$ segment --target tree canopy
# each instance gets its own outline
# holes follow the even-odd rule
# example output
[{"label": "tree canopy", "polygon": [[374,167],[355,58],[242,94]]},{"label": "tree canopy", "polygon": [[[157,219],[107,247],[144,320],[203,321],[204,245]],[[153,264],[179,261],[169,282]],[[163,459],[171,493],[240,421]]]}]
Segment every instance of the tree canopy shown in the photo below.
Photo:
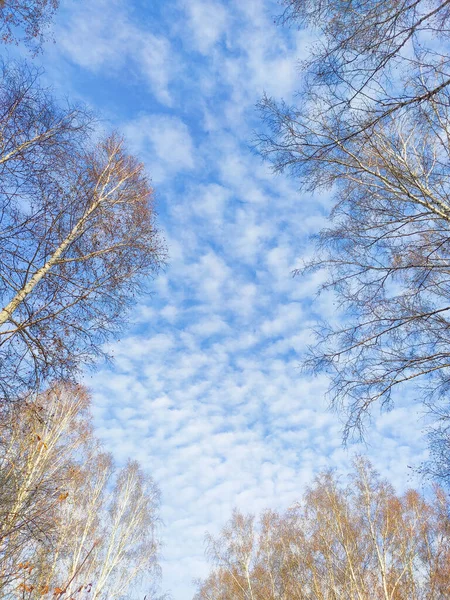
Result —
[{"label": "tree canopy", "polygon": [[91,137],[92,117],[81,107],[60,108],[40,85],[38,71],[21,63],[4,66],[0,94],[2,140],[0,147],[0,345],[0,390],[3,399],[12,399],[25,391],[38,388],[48,380],[73,377],[79,367],[103,352],[102,346],[109,337],[122,329],[135,295],[148,290],[148,278],[157,273],[164,259],[164,247],[156,227],[152,188],[142,164],[127,152],[122,139],[116,133],[98,141]]},{"label": "tree canopy", "polygon": [[312,28],[318,35],[301,67],[302,78],[295,106],[265,96],[260,105],[268,129],[259,138],[259,149],[277,171],[287,171],[297,179],[305,193],[330,189],[333,200],[329,226],[317,235],[315,258],[297,272],[325,271],[325,281],[318,291],[333,290],[343,311],[340,325],[321,323],[307,363],[314,371],[326,371],[331,377],[330,392],[333,405],[345,414],[345,436],[363,430],[374,404],[392,407],[393,391],[412,381],[417,399],[432,404],[442,400],[447,408],[450,378],[449,329],[449,224],[450,220],[449,101],[448,43],[449,3],[435,1],[393,2],[386,0],[370,2],[327,0],[323,2],[286,0],[282,22],[294,26]]},{"label": "tree canopy", "polygon": [[53,386],[33,400],[14,404],[0,424],[0,596],[4,598],[33,600],[39,598],[63,598],[107,600],[122,598],[138,582],[143,580],[144,589],[154,593],[159,576],[158,557],[159,543],[156,534],[158,519],[159,491],[152,479],[144,474],[138,462],[130,461],[119,470],[110,455],[104,452],[94,435],[89,407],[90,399],[86,389],[73,383]]},{"label": "tree canopy", "polygon": [[207,536],[207,551],[212,567],[209,576],[198,584],[197,600],[381,600],[445,600],[450,592],[448,573],[450,568],[449,515],[448,497],[436,486],[433,497],[427,499],[413,489],[399,496],[389,483],[381,478],[365,458],[356,460],[350,481],[346,486],[338,475],[330,471],[322,472],[304,494],[302,499],[285,512],[265,511],[259,518],[236,511],[217,537]]},{"label": "tree canopy", "polygon": [[37,52],[41,47],[48,33],[49,26],[56,11],[59,5],[59,0],[0,0],[0,40],[6,44],[23,42],[27,46],[34,52]]}]

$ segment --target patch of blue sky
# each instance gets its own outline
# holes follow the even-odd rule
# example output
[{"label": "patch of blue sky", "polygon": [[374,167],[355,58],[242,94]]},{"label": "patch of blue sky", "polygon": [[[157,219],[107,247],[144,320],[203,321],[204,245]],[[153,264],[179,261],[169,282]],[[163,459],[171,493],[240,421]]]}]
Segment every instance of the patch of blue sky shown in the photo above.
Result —
[{"label": "patch of blue sky", "polygon": [[355,452],[368,452],[379,470],[402,488],[411,482],[407,465],[419,464],[426,456],[419,410],[409,406],[407,396],[401,397],[393,412],[375,416],[368,430],[368,447],[357,444],[342,449],[340,420],[326,409],[326,377],[307,377],[299,368],[300,359],[311,339],[311,327],[317,318],[334,319],[338,313],[332,295],[314,296],[323,273],[293,279],[292,273],[314,250],[309,236],[324,225],[331,194],[316,196],[298,193],[298,184],[283,176],[273,176],[250,147],[254,132],[262,127],[254,107],[264,92],[291,101],[299,84],[296,60],[303,57],[310,38],[304,32],[282,29],[273,23],[281,7],[273,0],[93,0],[86,2],[63,0],[54,30],[55,44],[48,44],[38,60],[45,66],[47,79],[59,96],[84,101],[101,114],[105,129],[116,128],[125,134],[129,147],[143,159],[155,185],[159,220],[166,237],[170,256],[167,268],[150,286],[154,295],[143,299],[131,314],[129,327],[120,341],[111,345],[114,364],[85,375],[94,395],[94,413],[99,436],[120,464],[129,456],[140,461],[161,487],[164,549],[163,588],[171,591],[175,600],[192,596],[192,580],[207,573],[203,542],[205,530],[215,532],[228,519],[234,506],[256,512],[266,507],[286,508],[299,497],[318,469],[332,467],[346,471]]}]

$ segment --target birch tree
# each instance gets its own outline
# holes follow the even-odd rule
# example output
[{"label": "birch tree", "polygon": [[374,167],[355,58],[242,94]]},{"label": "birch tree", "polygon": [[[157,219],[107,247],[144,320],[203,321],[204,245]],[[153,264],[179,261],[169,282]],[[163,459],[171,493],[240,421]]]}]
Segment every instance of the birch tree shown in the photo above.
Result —
[{"label": "birch tree", "polygon": [[83,447],[91,433],[86,417],[88,399],[84,390],[78,386],[67,386],[60,388],[55,388],[41,395],[38,402],[31,402],[13,406],[2,421],[0,445],[0,588],[2,597],[7,597],[5,590],[13,589],[23,576],[22,565],[28,563],[30,558],[41,547],[46,554],[51,554],[53,542],[57,539],[59,506],[65,501],[73,474],[74,455]]},{"label": "birch tree", "polygon": [[15,404],[8,412],[9,422],[2,422],[0,442],[0,596],[5,599],[40,600],[85,600],[89,598],[108,600],[129,597],[138,583],[137,594],[144,590],[151,596],[156,593],[159,579],[159,544],[157,535],[159,496],[157,486],[136,462],[130,461],[120,470],[115,466],[111,456],[103,451],[92,430],[88,393],[80,386],[66,384],[53,387],[32,402]]},{"label": "birch tree", "polygon": [[319,322],[316,344],[312,346],[306,365],[313,370],[329,373],[331,402],[344,415],[344,435],[362,432],[373,406],[391,407],[397,391],[408,385],[418,401],[440,405],[440,415],[448,415],[449,355],[449,226],[450,222],[449,157],[449,100],[448,43],[449,3],[436,1],[392,2],[384,0],[368,3],[355,2],[286,0],[282,22],[295,26],[314,28],[318,35],[301,67],[302,81],[297,104],[293,106],[265,97],[260,106],[268,128],[259,138],[260,150],[277,171],[287,171],[297,178],[304,193],[331,191],[332,201],[329,226],[317,235],[314,258],[296,272],[309,273],[318,269],[325,274],[319,292],[332,289],[342,310],[340,324]]},{"label": "birch tree", "polygon": [[3,109],[0,161],[0,362],[0,389],[3,400],[13,398],[25,390],[39,388],[45,380],[71,377],[80,365],[103,353],[103,343],[123,328],[129,310],[136,295],[148,290],[148,279],[157,272],[164,257],[164,249],[155,224],[152,189],[142,164],[125,151],[123,140],[116,134],[94,143],[89,134],[90,116],[78,109],[59,110],[39,84],[36,73],[18,65],[4,68],[4,84],[0,104]]},{"label": "birch tree", "polygon": [[241,600],[249,598],[253,600],[255,580],[252,576],[255,548],[254,517],[250,515],[245,515],[235,510],[230,521],[223,529],[219,539],[207,534],[207,554],[211,561],[219,566],[219,572],[212,575],[211,583],[218,588],[225,586],[229,594]]},{"label": "birch tree", "polygon": [[[347,485],[333,472],[322,472],[299,501],[284,513],[265,511],[257,522],[253,516],[235,511],[230,521],[218,536],[208,540],[208,556],[212,563],[211,572],[205,580],[199,582],[196,600],[226,600],[233,598],[244,600],[430,600],[444,600],[450,593],[449,567],[450,563],[450,529],[448,497],[438,487],[426,498],[412,489],[399,496],[390,484],[379,476],[368,461],[357,459]],[[241,526],[252,523],[252,527]]]},{"label": "birch tree", "polygon": [[157,560],[159,547],[156,539],[157,511],[159,503],[159,492],[152,479],[146,476],[136,461],[129,461],[127,465],[118,472],[111,498],[107,506],[108,514],[105,518],[105,528],[99,548],[99,565],[95,574],[91,597],[95,600],[117,599],[122,597],[132,584],[142,581],[143,575],[151,576],[158,572]]}]

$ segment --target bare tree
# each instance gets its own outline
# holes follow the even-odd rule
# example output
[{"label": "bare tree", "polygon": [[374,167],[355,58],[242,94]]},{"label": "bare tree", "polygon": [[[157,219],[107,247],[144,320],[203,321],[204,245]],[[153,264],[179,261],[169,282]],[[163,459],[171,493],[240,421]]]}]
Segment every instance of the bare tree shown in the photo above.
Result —
[{"label": "bare tree", "polygon": [[84,387],[66,384],[54,386],[31,402],[14,404],[8,412],[8,420],[1,423],[0,440],[0,596],[6,599],[19,597],[23,600],[51,599],[106,600],[122,598],[131,593],[134,585],[140,582],[153,592],[159,579],[157,527],[158,522],[159,492],[153,480],[145,474],[136,462],[129,462],[121,469],[116,468],[110,455],[104,453],[93,435],[88,395]]},{"label": "bare tree", "polygon": [[59,5],[59,0],[0,0],[0,38],[5,44],[24,42],[31,49],[35,52],[39,50],[45,38],[54,14]]},{"label": "bare tree", "polygon": [[[385,118],[410,107],[418,106],[432,98],[450,84],[450,78],[446,66],[447,53],[444,48],[448,38],[448,20],[450,16],[449,0],[418,0],[393,2],[389,0],[377,0],[371,3],[350,1],[343,4],[336,0],[279,0],[285,9],[279,20],[282,24],[312,29],[319,35],[310,48],[309,56],[299,64],[305,77],[305,84],[300,93],[305,111],[295,111],[305,117],[309,116],[311,105],[305,106],[305,102],[319,102],[318,113],[323,115],[321,121],[309,130],[311,136],[302,149],[305,156],[314,155],[316,151],[322,156],[337,149],[333,140],[320,140],[320,122],[327,128],[333,125],[335,136],[343,143]],[[303,132],[308,135],[308,126]]]},{"label": "bare tree", "polygon": [[320,291],[332,288],[345,312],[340,326],[324,324],[318,331],[318,344],[312,348],[308,365],[315,370],[324,370],[331,375],[331,403],[346,414],[345,437],[356,429],[361,432],[373,402],[380,402],[385,407],[391,406],[392,392],[403,384],[415,380],[420,399],[442,398],[446,406],[450,371],[449,334],[449,235],[450,209],[449,117],[450,77],[447,49],[450,2],[417,0],[413,2],[392,2],[385,0],[369,3],[285,0],[284,22],[317,27],[320,33],[308,59],[302,65],[303,80],[298,105],[291,107],[265,97],[260,106],[269,132],[259,137],[260,150],[278,172],[286,169],[298,179],[305,192],[330,188],[335,198],[330,227],[317,235],[317,255],[306,267],[306,272],[320,268],[329,274]]},{"label": "bare tree", "polygon": [[[83,460],[73,464],[70,472],[71,476],[65,491],[67,497],[59,507],[56,523],[57,533],[53,540],[52,552],[47,552],[44,560],[39,561],[34,586],[36,590],[48,589],[51,594],[56,586],[64,590],[66,594],[77,597],[77,590],[90,592],[101,563],[100,548],[105,542],[105,534],[104,513],[108,495],[108,486],[112,485],[115,470],[112,458],[109,454],[103,452],[92,437],[84,446],[82,455]],[[40,551],[45,553],[45,548],[41,547]]]},{"label": "bare tree", "polygon": [[28,561],[40,547],[46,555],[51,553],[58,529],[58,513],[67,493],[73,473],[74,457],[92,435],[86,412],[88,400],[85,390],[78,386],[66,386],[52,389],[41,395],[37,401],[13,405],[2,420],[0,442],[0,587],[2,597],[7,597],[7,590],[15,589],[24,575],[22,564],[32,564]]},{"label": "bare tree", "polygon": [[79,365],[102,353],[102,343],[122,329],[134,297],[147,289],[148,278],[158,271],[164,256],[164,250],[155,225],[152,190],[142,164],[126,152],[121,137],[114,135],[95,143],[89,137],[90,117],[79,109],[59,110],[38,83],[36,73],[23,67],[4,68],[3,95],[0,99],[2,142],[0,153],[0,296],[3,307],[0,311],[0,387],[3,398],[11,398],[26,389],[34,389],[50,378],[67,378],[75,373]]},{"label": "bare tree", "polygon": [[131,584],[142,579],[143,575],[154,576],[158,569],[157,560],[159,546],[156,539],[157,511],[159,504],[159,492],[153,480],[144,474],[139,464],[135,461],[131,461],[117,474],[115,486],[108,504],[108,517],[105,522],[104,542],[99,545],[99,566],[95,574],[91,597],[95,600],[120,599],[129,588]]},{"label": "bare tree", "polygon": [[426,476],[438,480],[445,482],[450,482],[450,412],[448,407],[443,403],[437,407],[435,403],[430,405],[430,411],[435,418],[432,426],[428,428],[429,454],[429,458],[421,465],[419,470]]},{"label": "bare tree", "polygon": [[219,567],[219,573],[213,573],[210,582],[213,588],[220,588],[225,585],[228,594],[243,600],[253,598],[255,581],[252,575],[255,547],[254,517],[250,515],[244,515],[235,510],[231,520],[223,529],[220,538],[215,538],[209,535],[206,536],[208,548],[207,553],[211,561]]},{"label": "bare tree", "polygon": [[197,600],[341,600],[445,600],[450,592],[448,572],[450,558],[448,498],[438,487],[428,500],[413,489],[399,496],[388,482],[380,478],[368,461],[358,458],[347,486],[334,473],[326,472],[319,475],[300,501],[283,514],[265,510],[257,524],[254,518],[235,511],[231,520],[216,538],[209,539],[208,551],[213,567],[209,577],[198,585]]}]

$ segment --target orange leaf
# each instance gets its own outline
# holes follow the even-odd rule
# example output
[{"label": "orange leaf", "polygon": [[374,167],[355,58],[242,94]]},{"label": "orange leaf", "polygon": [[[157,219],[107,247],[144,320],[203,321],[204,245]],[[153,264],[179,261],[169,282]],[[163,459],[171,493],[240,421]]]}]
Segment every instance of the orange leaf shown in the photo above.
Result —
[{"label": "orange leaf", "polygon": [[63,589],[58,587],[54,589],[54,591],[53,595],[57,595],[62,594],[66,591]]}]

